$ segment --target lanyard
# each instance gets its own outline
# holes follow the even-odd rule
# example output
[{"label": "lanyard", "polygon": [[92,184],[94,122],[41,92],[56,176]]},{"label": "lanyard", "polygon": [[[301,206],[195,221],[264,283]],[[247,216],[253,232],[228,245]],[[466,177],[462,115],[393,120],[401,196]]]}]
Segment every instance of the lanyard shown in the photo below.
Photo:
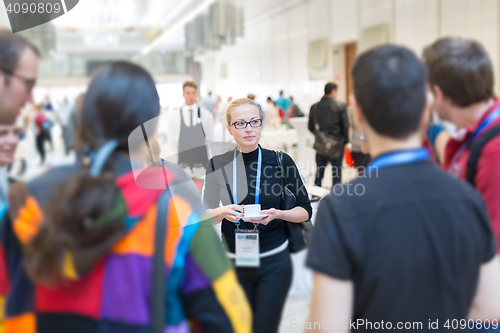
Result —
[{"label": "lanyard", "polygon": [[478,127],[477,129],[461,147],[454,157],[451,164],[450,163],[450,168],[456,164],[461,156],[472,141],[487,127],[500,116],[500,107],[499,107],[492,112]]},{"label": "lanyard", "polygon": [[[260,146],[258,148],[258,154],[257,177],[256,181],[255,200],[255,204],[259,204],[260,188],[261,169],[262,163],[262,154]],[[233,163],[233,187],[232,191],[233,199],[233,203],[238,206],[237,193],[237,177],[236,154],[236,148],[234,152]]]},{"label": "lanyard", "polygon": [[0,201],[0,224],[5,216],[8,209],[8,205],[7,201],[1,200]]},{"label": "lanyard", "polygon": [[418,148],[420,149],[415,149],[397,152],[391,153],[380,157],[371,162],[368,168],[378,168],[378,169],[387,167],[392,166],[406,164],[428,159],[430,158],[430,152],[425,148]]}]

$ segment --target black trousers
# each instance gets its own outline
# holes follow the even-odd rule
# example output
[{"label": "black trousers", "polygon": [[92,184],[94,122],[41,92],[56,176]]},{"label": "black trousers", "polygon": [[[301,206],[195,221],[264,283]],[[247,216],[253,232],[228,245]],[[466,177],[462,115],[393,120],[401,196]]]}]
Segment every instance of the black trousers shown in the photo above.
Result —
[{"label": "black trousers", "polygon": [[40,131],[40,132],[36,134],[36,147],[40,155],[42,163],[43,161],[44,163],[46,154],[44,145],[45,141],[49,141],[52,146],[52,140],[50,132],[44,131]]},{"label": "black trousers", "polygon": [[276,333],[278,330],[285,301],[291,284],[292,276],[292,266],[289,252],[287,248],[286,250],[269,257],[261,258],[259,268],[236,267],[236,273],[239,281],[246,294],[252,309],[253,315],[253,333]]},{"label": "black trousers", "polygon": [[322,180],[324,176],[326,165],[330,162],[332,166],[332,186],[334,186],[341,183],[342,175],[342,165],[344,152],[342,151],[340,157],[336,159],[332,159],[324,155],[316,154],[316,161],[317,167],[315,183],[316,186],[321,187],[322,183]]}]

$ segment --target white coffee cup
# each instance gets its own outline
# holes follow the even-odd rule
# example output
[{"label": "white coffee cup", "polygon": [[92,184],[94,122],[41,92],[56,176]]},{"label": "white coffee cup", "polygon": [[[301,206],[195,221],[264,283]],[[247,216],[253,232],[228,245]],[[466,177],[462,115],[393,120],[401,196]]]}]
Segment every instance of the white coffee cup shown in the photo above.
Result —
[{"label": "white coffee cup", "polygon": [[260,216],[261,209],[261,205],[259,204],[253,204],[251,205],[244,205],[244,213],[245,217],[253,217]]}]

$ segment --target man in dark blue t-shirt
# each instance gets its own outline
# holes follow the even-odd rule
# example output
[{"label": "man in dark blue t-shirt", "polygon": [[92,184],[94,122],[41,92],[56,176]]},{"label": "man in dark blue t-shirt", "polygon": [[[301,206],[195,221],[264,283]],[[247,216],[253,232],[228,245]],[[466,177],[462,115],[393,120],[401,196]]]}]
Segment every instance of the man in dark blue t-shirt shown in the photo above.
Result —
[{"label": "man in dark blue t-shirt", "polygon": [[[373,160],[366,173],[353,182],[335,188],[334,192],[322,200],[319,206],[307,261],[307,265],[314,270],[314,286],[311,313],[306,327],[324,330],[389,331],[393,330],[432,331],[447,331],[457,328],[468,329],[464,324],[468,318],[500,318],[500,292],[497,281],[500,277],[500,266],[495,253],[496,247],[485,208],[480,196],[470,187],[444,172],[432,162],[426,149],[421,149],[431,103],[426,103],[426,76],[424,67],[413,53],[406,48],[395,46],[383,46],[359,55],[352,70],[354,94],[353,103],[355,121],[366,137]],[[487,322],[474,322],[470,325],[483,325]]]}]

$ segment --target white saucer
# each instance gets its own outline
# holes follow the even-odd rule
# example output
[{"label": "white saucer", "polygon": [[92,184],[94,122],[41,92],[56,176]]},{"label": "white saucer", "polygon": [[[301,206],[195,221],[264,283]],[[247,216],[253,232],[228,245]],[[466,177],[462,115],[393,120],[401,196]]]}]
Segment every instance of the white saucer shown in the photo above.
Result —
[{"label": "white saucer", "polygon": [[268,214],[262,214],[264,215],[251,216],[247,217],[247,216],[240,218],[244,221],[256,220],[260,220],[268,216]]}]

